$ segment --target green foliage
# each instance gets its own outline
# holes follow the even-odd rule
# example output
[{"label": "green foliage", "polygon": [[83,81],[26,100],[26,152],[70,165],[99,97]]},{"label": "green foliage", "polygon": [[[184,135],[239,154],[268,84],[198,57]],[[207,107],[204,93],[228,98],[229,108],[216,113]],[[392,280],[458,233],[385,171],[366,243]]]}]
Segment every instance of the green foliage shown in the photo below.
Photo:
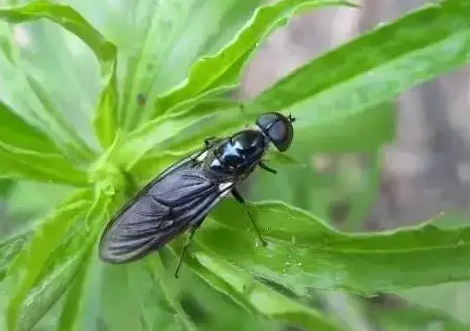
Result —
[{"label": "green foliage", "polygon": [[[50,311],[53,322],[44,326],[48,330],[99,330],[98,321],[113,330],[209,329],[220,330],[222,324],[237,330],[279,329],[284,325],[296,325],[311,330],[346,330],[350,327],[321,312],[305,299],[311,289],[345,290],[366,295],[469,279],[469,228],[442,228],[431,221],[415,227],[375,233],[340,232],[321,220],[331,218],[323,202],[339,194],[319,186],[320,194],[314,197],[308,180],[315,177],[306,156],[318,151],[367,151],[374,159],[367,175],[368,192],[374,192],[379,170],[377,151],[394,136],[394,115],[391,99],[413,86],[467,63],[470,58],[470,3],[465,0],[449,0],[430,5],[373,30],[305,64],[244,104],[243,116],[238,105],[223,96],[238,86],[240,73],[262,41],[297,14],[327,6],[355,6],[345,1],[282,0],[265,5],[253,0],[161,1],[122,1],[117,5],[105,2],[71,1],[65,4],[42,0],[0,9],[1,28],[0,79],[5,88],[0,105],[0,177],[66,185],[74,193],[46,216],[23,230],[0,238],[0,329],[5,330],[29,330],[46,322]],[[261,202],[250,204],[269,246],[260,248],[243,210],[229,199],[219,205],[198,232],[186,258],[181,281],[172,277],[184,238],[176,238],[167,248],[137,263],[123,266],[108,266],[97,258],[96,243],[106,222],[134,189],[133,182],[140,186],[176,160],[202,146],[202,139],[235,131],[266,110],[289,110],[296,118],[293,151],[283,156],[272,152],[269,159],[282,170],[275,180],[265,174],[256,178],[262,186]],[[373,193],[364,199],[355,197],[348,228],[361,220]],[[34,41],[26,47],[15,43],[11,31],[18,26],[25,28]],[[137,95],[145,94],[145,105],[138,102]],[[7,193],[12,182],[1,182]],[[28,206],[29,195],[21,200]],[[381,313],[382,321],[390,316]]]}]

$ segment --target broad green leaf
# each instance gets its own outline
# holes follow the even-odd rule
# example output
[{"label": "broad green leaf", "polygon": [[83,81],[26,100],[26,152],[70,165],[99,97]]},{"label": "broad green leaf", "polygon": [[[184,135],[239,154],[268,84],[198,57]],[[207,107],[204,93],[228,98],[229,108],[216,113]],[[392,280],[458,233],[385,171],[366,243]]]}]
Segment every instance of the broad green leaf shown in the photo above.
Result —
[{"label": "broad green leaf", "polygon": [[89,192],[84,190],[77,193],[71,197],[59,208],[54,211],[39,224],[31,240],[26,244],[7,270],[7,278],[14,279],[16,285],[8,288],[9,300],[7,318],[8,326],[10,330],[15,330],[21,305],[23,304],[28,294],[36,282],[37,282],[45,263],[53,252],[61,243],[64,239],[65,234],[78,218],[83,217],[84,212],[89,205]]},{"label": "broad green leaf", "polygon": [[470,277],[468,265],[470,232],[470,228],[442,229],[429,222],[413,227],[375,233],[354,233],[348,234],[337,231],[306,212],[279,202],[264,202],[256,203],[256,219],[262,230],[262,235],[268,242],[268,247],[256,247],[257,240],[244,211],[233,201],[223,201],[212,216],[220,222],[224,222],[225,227],[204,226],[197,236],[205,246],[210,247],[216,255],[233,263],[244,270],[293,289],[297,293],[304,293],[307,288],[346,290],[371,295],[380,292],[389,292],[413,287],[431,285],[466,279]]},{"label": "broad green leaf", "polygon": [[323,316],[318,312],[299,303],[293,299],[287,297],[273,290],[242,270],[225,262],[219,258],[215,257],[205,249],[199,248],[195,254],[195,259],[190,259],[189,264],[194,272],[216,289],[227,295],[250,312],[256,312],[294,326],[298,326],[303,327],[309,330],[330,330],[334,331],[347,330],[347,328],[342,328]]},{"label": "broad green leaf", "polygon": [[116,109],[117,105],[116,100],[115,72],[116,68],[116,47],[108,41],[77,12],[69,6],[48,1],[38,0],[16,7],[0,9],[0,18],[11,23],[18,23],[46,18],[45,19],[53,21],[74,34],[78,37],[92,49],[101,65],[102,74],[105,88],[101,97],[95,120],[95,129],[103,147],[108,147],[113,140],[117,126]]},{"label": "broad green leaf", "polygon": [[192,67],[187,79],[180,84],[180,86],[158,98],[157,105],[157,113],[163,112],[185,100],[193,98],[200,94],[215,88],[226,85],[232,85],[237,82],[241,71],[252,53],[259,45],[274,29],[286,24],[295,13],[308,9],[326,6],[345,5],[352,5],[345,1],[322,1],[290,0],[288,1],[278,1],[258,8],[250,20],[234,39],[215,55],[205,56],[199,59]]},{"label": "broad green leaf", "polygon": [[321,143],[315,135],[317,128],[330,128],[355,121],[355,117],[360,117],[363,112],[395,97],[409,88],[467,63],[470,59],[470,3],[465,0],[448,0],[434,4],[430,4],[397,20],[374,29],[302,66],[264,91],[246,106],[246,112],[254,117],[265,109],[287,109],[299,119],[296,123],[296,134],[314,138],[313,144]]}]

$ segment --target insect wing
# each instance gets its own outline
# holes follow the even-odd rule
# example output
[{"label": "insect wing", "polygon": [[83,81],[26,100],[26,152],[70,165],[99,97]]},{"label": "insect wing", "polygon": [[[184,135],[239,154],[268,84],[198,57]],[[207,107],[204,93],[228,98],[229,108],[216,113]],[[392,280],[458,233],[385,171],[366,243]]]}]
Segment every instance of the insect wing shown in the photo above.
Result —
[{"label": "insect wing", "polygon": [[221,190],[218,185],[209,179],[200,162],[188,158],[168,169],[139,192],[137,196],[127,204],[107,226],[101,239],[100,246],[100,256],[102,260],[112,263],[122,263],[136,260],[160,248],[177,235],[192,226],[197,226],[206,216],[210,210],[231,187],[230,182]]}]

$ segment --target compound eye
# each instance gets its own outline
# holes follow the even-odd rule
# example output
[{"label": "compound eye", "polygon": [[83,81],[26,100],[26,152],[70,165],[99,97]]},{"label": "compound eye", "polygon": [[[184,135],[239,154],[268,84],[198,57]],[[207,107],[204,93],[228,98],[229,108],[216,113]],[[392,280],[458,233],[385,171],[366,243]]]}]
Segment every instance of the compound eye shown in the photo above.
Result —
[{"label": "compound eye", "polygon": [[276,147],[279,151],[283,152],[289,148],[293,138],[293,128],[290,119],[286,117],[279,113],[273,112],[260,115],[256,123]]},{"label": "compound eye", "polygon": [[292,132],[291,128],[290,123],[285,123],[282,121],[278,121],[270,127],[268,131],[268,135],[278,150],[282,152],[288,149],[291,143],[292,139]]}]

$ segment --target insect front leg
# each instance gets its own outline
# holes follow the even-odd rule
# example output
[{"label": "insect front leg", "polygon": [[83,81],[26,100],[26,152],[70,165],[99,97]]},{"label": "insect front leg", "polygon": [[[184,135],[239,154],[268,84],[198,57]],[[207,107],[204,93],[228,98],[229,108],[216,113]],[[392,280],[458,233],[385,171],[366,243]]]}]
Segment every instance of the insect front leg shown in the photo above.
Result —
[{"label": "insect front leg", "polygon": [[215,136],[210,136],[212,137],[209,137],[205,139],[204,138],[204,143],[207,148],[210,148],[214,143],[217,139]]},{"label": "insect front leg", "polygon": [[275,169],[271,168],[261,161],[262,162],[259,162],[260,167],[265,170],[273,174],[277,174],[277,171]]},{"label": "insect front leg", "polygon": [[258,227],[255,221],[253,216],[248,208],[244,199],[238,191],[234,188],[231,192],[237,201],[241,204],[243,208],[246,212],[252,223],[256,233],[259,239],[264,246],[266,246],[267,242],[263,239],[261,235]]}]

